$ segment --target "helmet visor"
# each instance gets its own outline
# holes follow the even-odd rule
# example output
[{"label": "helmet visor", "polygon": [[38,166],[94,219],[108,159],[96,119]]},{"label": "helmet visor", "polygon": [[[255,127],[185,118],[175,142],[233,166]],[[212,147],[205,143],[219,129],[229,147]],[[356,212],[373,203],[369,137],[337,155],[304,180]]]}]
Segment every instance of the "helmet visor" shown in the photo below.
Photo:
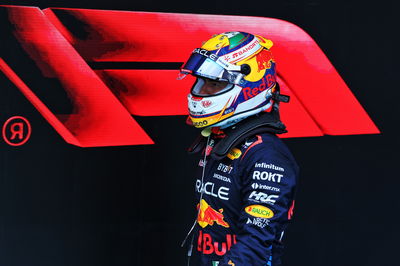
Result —
[{"label": "helmet visor", "polygon": [[232,84],[226,81],[222,81],[212,80],[211,79],[198,77],[195,83],[192,88],[191,93],[192,95],[202,97],[213,96],[218,95],[224,93],[228,91],[234,87],[234,84]]},{"label": "helmet visor", "polygon": [[188,60],[185,64],[181,69],[181,74],[190,74],[215,80],[226,81],[232,83],[237,83],[237,78],[240,73],[241,72],[229,71],[229,66],[236,70],[241,68],[225,62],[224,65],[221,61],[217,55],[213,54],[209,51],[200,48],[196,48]]},{"label": "helmet visor", "polygon": [[185,64],[180,71],[186,74],[190,73],[197,76],[205,77],[211,79],[217,80],[221,79],[224,75],[225,69],[214,61],[213,60],[202,55],[201,54],[193,53]]}]

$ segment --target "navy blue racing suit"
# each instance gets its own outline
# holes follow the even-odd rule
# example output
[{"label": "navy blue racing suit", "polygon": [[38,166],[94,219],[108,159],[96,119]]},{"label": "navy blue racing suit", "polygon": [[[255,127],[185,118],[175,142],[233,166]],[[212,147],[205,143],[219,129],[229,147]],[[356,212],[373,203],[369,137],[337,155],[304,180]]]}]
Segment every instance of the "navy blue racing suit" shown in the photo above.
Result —
[{"label": "navy blue racing suit", "polygon": [[[264,133],[248,139],[237,147],[231,149],[227,156],[220,160],[215,160],[210,157],[199,159],[199,170],[196,177],[196,190],[198,215],[194,241],[194,250],[191,265],[213,265],[223,266],[227,265],[246,266],[252,265],[259,266],[276,266],[281,265],[280,261],[283,247],[281,238],[293,212],[295,191],[298,175],[298,167],[292,155],[286,146],[275,134]],[[211,149],[218,140],[211,137],[205,150],[208,155]],[[203,181],[202,174],[204,163],[205,165]]]}]

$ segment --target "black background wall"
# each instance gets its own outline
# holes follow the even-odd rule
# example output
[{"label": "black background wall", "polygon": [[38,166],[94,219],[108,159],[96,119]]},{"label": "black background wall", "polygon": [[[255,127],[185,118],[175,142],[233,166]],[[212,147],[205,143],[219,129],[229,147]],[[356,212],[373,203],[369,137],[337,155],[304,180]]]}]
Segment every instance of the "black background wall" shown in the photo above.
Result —
[{"label": "black background wall", "polygon": [[[79,148],[66,143],[11,83],[1,73],[0,78],[0,123],[14,115],[23,115],[30,120],[33,130],[31,139],[22,147],[12,147],[0,141],[0,265],[184,265],[185,253],[179,246],[194,217],[193,182],[191,174],[196,158],[187,156],[185,151],[197,132],[184,124],[185,117],[135,117],[157,144],[146,146],[91,148]],[[81,8],[242,15],[280,18],[298,25],[310,34],[326,54],[381,131],[380,135],[334,136],[289,139],[285,140],[297,159],[302,169],[294,221],[286,235],[286,251],[283,265],[298,266],[378,265],[389,266],[398,265],[398,188],[400,184],[396,150],[400,148],[398,137],[398,94],[399,75],[397,34],[399,24],[395,2],[386,1],[368,2],[306,0],[300,1],[205,1],[187,2],[111,0],[113,1],[64,0],[60,1],[2,1],[0,4],[29,5],[43,8],[56,6]]]}]

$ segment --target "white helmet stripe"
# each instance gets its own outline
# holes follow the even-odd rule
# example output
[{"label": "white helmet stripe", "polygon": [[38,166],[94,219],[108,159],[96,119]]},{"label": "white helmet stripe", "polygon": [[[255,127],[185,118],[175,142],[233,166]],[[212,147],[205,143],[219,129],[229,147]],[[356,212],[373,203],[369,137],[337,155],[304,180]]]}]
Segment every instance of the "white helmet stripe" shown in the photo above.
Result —
[{"label": "white helmet stripe", "polygon": [[258,38],[254,38],[251,42],[241,48],[237,50],[222,56],[221,57],[223,60],[232,64],[242,60],[250,56],[263,47],[259,44],[259,40]]}]

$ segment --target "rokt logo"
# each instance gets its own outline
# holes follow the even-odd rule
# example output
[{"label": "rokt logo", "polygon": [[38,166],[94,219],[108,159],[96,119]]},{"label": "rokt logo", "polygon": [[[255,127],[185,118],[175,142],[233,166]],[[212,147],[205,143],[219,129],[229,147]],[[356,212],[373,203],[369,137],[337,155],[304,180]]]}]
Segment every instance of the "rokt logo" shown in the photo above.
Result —
[{"label": "rokt logo", "polygon": [[273,173],[265,171],[259,172],[261,171],[254,171],[253,174],[253,179],[258,180],[265,180],[280,183],[283,176],[282,174]]}]

